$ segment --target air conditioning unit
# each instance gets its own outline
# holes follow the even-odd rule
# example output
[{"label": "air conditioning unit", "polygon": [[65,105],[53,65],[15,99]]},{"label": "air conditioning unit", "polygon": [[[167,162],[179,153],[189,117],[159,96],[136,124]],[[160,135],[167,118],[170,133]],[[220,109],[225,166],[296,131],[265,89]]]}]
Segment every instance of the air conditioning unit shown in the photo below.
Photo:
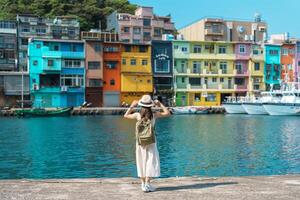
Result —
[{"label": "air conditioning unit", "polygon": [[250,38],[249,35],[245,35],[245,41],[249,41]]},{"label": "air conditioning unit", "polygon": [[35,91],[39,90],[39,85],[37,84],[33,84],[33,90]]},{"label": "air conditioning unit", "polygon": [[68,86],[61,86],[61,92],[67,92],[68,90]]},{"label": "air conditioning unit", "polygon": [[250,41],[254,41],[254,35],[249,35],[250,37]]}]

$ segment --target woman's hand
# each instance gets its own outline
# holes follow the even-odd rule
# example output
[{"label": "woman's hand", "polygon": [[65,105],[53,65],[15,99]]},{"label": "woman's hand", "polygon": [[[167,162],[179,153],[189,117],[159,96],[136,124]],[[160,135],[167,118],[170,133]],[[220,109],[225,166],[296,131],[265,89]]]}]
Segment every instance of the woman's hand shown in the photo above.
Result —
[{"label": "woman's hand", "polygon": [[130,107],[136,107],[137,106],[139,101],[135,100],[132,102]]}]

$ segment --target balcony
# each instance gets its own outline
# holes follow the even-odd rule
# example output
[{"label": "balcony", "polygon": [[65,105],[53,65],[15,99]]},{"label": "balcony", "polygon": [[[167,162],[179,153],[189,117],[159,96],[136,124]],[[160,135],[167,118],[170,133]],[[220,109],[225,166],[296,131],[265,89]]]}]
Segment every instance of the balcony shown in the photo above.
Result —
[{"label": "balcony", "polygon": [[234,75],[237,76],[243,77],[244,76],[249,76],[249,71],[247,70],[248,71],[238,70],[235,69],[234,71]]},{"label": "balcony", "polygon": [[60,93],[61,91],[61,87],[59,86],[51,87],[41,86],[41,87],[35,90],[33,90],[33,92],[46,93]]},{"label": "balcony", "polygon": [[248,90],[248,86],[246,85],[236,85],[236,89],[237,91],[241,91],[246,92]]},{"label": "balcony", "polygon": [[52,58],[68,58],[73,59],[71,58],[78,59],[84,59],[85,57],[85,56],[84,52],[78,52],[62,51],[43,51],[42,55],[43,57]]},{"label": "balcony", "polygon": [[173,84],[156,84],[154,85],[156,90],[169,90],[173,88]]},{"label": "balcony", "polygon": [[205,29],[205,35],[210,35],[219,36],[223,36],[224,34],[224,30],[221,29],[219,30]]},{"label": "balcony", "polygon": [[173,30],[171,31],[175,30],[175,28],[174,23],[165,23],[164,25],[164,29],[167,30]]}]

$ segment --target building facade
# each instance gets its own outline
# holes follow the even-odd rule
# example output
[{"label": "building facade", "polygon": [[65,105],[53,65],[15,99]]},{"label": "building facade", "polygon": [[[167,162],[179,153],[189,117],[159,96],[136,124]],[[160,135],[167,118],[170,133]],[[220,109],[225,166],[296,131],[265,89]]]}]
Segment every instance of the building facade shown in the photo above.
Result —
[{"label": "building facade", "polygon": [[258,14],[253,21],[225,20],[221,18],[206,18],[202,19],[179,30],[179,33],[182,34],[185,40],[194,41],[227,41],[250,42],[262,42],[266,40],[267,34],[267,24],[261,21],[261,18]]},{"label": "building facade", "polygon": [[72,17],[57,17],[54,19],[41,18],[41,17],[34,15],[17,15],[17,24],[18,46],[18,51],[19,55],[18,59],[18,65],[19,69],[27,69],[28,51],[27,53],[29,40],[31,38],[49,39],[53,39],[76,40],[80,38],[80,27],[79,23],[77,19]]},{"label": "building facade", "polygon": [[134,100],[139,100],[144,94],[148,94],[152,95],[153,91],[153,86],[151,62],[151,45],[123,44],[122,46],[121,63],[121,104],[130,104]]},{"label": "building facade", "polygon": [[64,107],[79,106],[84,102],[85,96],[85,62],[84,43],[81,41],[73,40],[35,39],[29,42],[29,61],[30,87],[31,99],[33,103],[33,107]]},{"label": "building facade", "polygon": [[296,79],[296,82],[299,82],[300,80],[300,72],[299,74],[300,70],[300,41],[298,41],[296,42],[295,51],[295,57],[296,55],[295,64],[295,75],[294,75]]},{"label": "building facade", "polygon": [[107,17],[107,31],[119,33],[120,42],[133,43],[137,44],[142,43],[146,43],[152,40],[162,40],[163,34],[174,34],[175,30],[174,24],[171,20],[171,16],[158,16],[154,14],[152,7],[140,7],[136,9],[134,16],[130,14],[124,13],[117,13],[116,11]]},{"label": "building facade", "polygon": [[154,92],[154,96],[158,98],[162,103],[168,106],[170,106],[174,104],[174,98],[173,75],[173,51],[172,42],[170,41],[152,41],[152,56],[151,54],[152,60],[152,66],[153,78]]},{"label": "building facade", "polygon": [[189,105],[194,106],[218,106],[229,96],[239,96],[254,95],[260,91],[264,90],[263,77],[263,54],[257,46],[250,43],[240,42],[232,42],[178,41],[173,41],[174,55],[175,90],[176,96],[176,106],[183,106]]},{"label": "building facade", "polygon": [[273,86],[274,89],[278,89],[280,88],[281,80],[281,45],[271,44],[265,44],[265,70],[264,74],[266,86],[267,91],[268,90]]},{"label": "building facade", "polygon": [[281,80],[284,82],[295,82],[295,44],[291,43],[283,43],[281,47]]}]

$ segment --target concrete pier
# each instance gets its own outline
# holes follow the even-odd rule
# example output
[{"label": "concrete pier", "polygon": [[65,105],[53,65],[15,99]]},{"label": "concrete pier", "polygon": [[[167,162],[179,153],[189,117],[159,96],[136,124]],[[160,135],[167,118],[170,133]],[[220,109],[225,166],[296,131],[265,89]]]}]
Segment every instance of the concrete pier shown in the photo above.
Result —
[{"label": "concrete pier", "polygon": [[300,199],[300,175],[289,175],[285,176],[272,176],[250,177],[226,177],[222,178],[190,177],[159,179],[152,181],[157,190],[151,193],[143,193],[140,188],[140,184],[138,179],[129,178],[111,179],[82,179],[36,180],[4,180],[0,181],[0,199],[3,200],[49,200],[92,200],[131,199],[167,200],[184,199],[194,199],[213,200],[217,199],[228,200],[280,200],[293,200]]}]

